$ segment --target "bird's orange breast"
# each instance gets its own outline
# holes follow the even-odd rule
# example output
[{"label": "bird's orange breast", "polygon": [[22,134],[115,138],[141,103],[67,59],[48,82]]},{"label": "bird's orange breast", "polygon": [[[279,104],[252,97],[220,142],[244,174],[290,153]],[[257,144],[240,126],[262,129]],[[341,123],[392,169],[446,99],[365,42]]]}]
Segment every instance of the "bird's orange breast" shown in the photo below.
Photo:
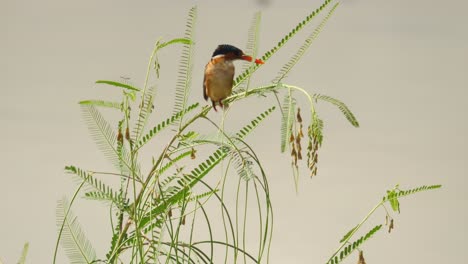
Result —
[{"label": "bird's orange breast", "polygon": [[226,60],[221,56],[219,57],[215,57],[206,65],[205,70],[204,87],[204,91],[205,97],[209,97],[213,102],[218,102],[224,99],[230,95],[232,90],[233,80],[235,69],[233,64],[231,60]]}]

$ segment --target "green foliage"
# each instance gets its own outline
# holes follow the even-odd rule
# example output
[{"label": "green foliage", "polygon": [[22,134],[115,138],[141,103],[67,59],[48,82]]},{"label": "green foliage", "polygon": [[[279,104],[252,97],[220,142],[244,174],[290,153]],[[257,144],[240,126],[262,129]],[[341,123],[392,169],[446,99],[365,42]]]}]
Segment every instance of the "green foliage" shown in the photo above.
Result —
[{"label": "green foliage", "polygon": [[295,118],[294,111],[294,110],[296,106],[295,100],[292,96],[290,92],[288,95],[286,95],[283,101],[281,109],[282,109],[281,130],[281,152],[284,152],[290,140],[292,128],[293,123]]},{"label": "green foliage", "polygon": [[84,105],[89,105],[103,107],[109,108],[113,108],[118,110],[122,110],[122,104],[117,102],[106,101],[100,100],[83,100],[85,101],[80,101],[79,104]]},{"label": "green foliage", "polygon": [[96,254],[94,249],[82,230],[80,225],[77,219],[70,210],[68,203],[66,199],[58,200],[56,215],[57,215],[57,224],[59,228],[64,222],[63,229],[61,239],[61,243],[70,262],[68,262],[74,264],[93,263],[96,259]]},{"label": "green foliage", "polygon": [[336,106],[343,114],[350,123],[355,127],[359,127],[359,124],[357,120],[354,115],[344,103],[337,99],[333,98],[329,96],[318,94],[314,94],[313,97],[316,100],[322,100],[330,103]]},{"label": "green foliage", "polygon": [[[382,225],[378,225],[371,230],[365,235],[356,240],[355,242],[351,243],[349,241],[360,229],[368,220],[374,213],[377,209],[383,206],[386,202],[390,203],[394,211],[399,212],[399,207],[400,205],[397,198],[421,192],[422,191],[432,190],[436,189],[441,188],[441,185],[434,185],[426,186],[426,185],[411,189],[406,191],[400,190],[398,185],[393,189],[387,191],[387,195],[367,214],[361,222],[344,235],[340,241],[341,245],[332,255],[328,260],[327,264],[334,264],[339,263],[353,251],[365,242],[378,231],[381,229]],[[386,224],[389,216],[387,211]],[[394,227],[390,224],[389,231]],[[391,221],[393,222],[393,217]]]},{"label": "green foliage", "polygon": [[20,264],[25,264],[26,262],[26,258],[29,248],[29,243],[25,243],[25,244],[21,253],[20,258],[17,263]]},{"label": "green foliage", "polygon": [[356,226],[354,227],[343,236],[343,238],[338,242],[342,243],[347,240],[348,240],[358,227],[359,226]]},{"label": "green foliage", "polygon": [[339,3],[336,3],[330,10],[326,16],[310,35],[307,37],[302,45],[298,50],[291,58],[282,68],[278,74],[278,75],[273,81],[273,83],[277,83],[281,82],[292,69],[299,61],[308,49],[312,43],[318,36],[322,30],[326,23],[332,15],[337,7]]},{"label": "green foliage", "polygon": [[406,196],[407,196],[418,193],[424,191],[433,190],[438,189],[442,187],[442,185],[425,185],[411,189],[407,190],[403,190],[399,189],[399,185],[398,185],[393,189],[387,192],[387,196],[383,198],[384,202],[388,201]]},{"label": "green foliage", "polygon": [[[273,229],[273,213],[267,175],[260,158],[246,139],[259,125],[270,117],[276,106],[259,113],[246,112],[243,118],[252,120],[235,131],[229,131],[223,127],[228,118],[227,110],[219,125],[210,118],[211,106],[198,107],[199,103],[189,103],[195,43],[194,35],[197,10],[194,6],[189,12],[184,37],[165,41],[157,40],[149,61],[143,89],[128,84],[112,81],[100,80],[95,83],[121,88],[122,101],[88,100],[79,102],[92,138],[104,155],[114,166],[114,171],[108,172],[85,171],[75,166],[68,166],[64,169],[81,182],[69,205],[66,200],[60,200],[57,209],[57,218],[60,229],[56,247],[61,243],[71,263],[197,263],[219,263],[218,254],[220,247],[225,250],[224,262],[251,261],[255,263],[268,262]],[[313,176],[317,173],[318,150],[323,141],[324,123],[315,108],[318,100],[326,101],[336,106],[353,126],[359,127],[356,117],[343,102],[328,96],[311,93],[303,88],[281,82],[303,56],[338,6],[336,3],[330,8],[321,22],[303,42],[299,49],[282,68],[272,83],[257,87],[250,87],[250,79],[259,66],[253,63],[244,64],[244,70],[235,80],[236,92],[225,100],[232,109],[236,107],[234,103],[250,96],[280,96],[285,99],[279,104],[281,111],[281,152],[285,152],[286,146],[290,147],[295,181],[297,186],[300,168],[298,164],[305,150],[307,155],[307,167]],[[78,194],[83,194],[86,199],[105,201],[109,207],[111,228],[110,246],[104,259],[96,260],[96,254],[70,209]],[[159,106],[156,114],[153,110],[157,84],[160,77],[159,51],[174,44],[183,45],[175,91],[175,99],[171,116],[147,130],[147,126],[152,114],[162,118],[164,110]],[[439,188],[440,184],[403,191],[396,187],[390,191],[367,216],[341,239],[340,246],[330,258],[328,263],[339,263],[383,227],[378,225],[363,236],[350,243],[377,208],[389,202],[395,212],[400,210],[399,198],[420,191]],[[261,57],[264,62],[274,55],[315,17],[329,7],[331,0],[325,0],[322,5],[302,20],[271,49]],[[258,48],[261,13],[256,13],[250,24],[246,53],[256,58]],[[238,181],[234,207],[229,203],[226,188],[233,188],[225,180],[236,172]],[[147,155],[140,150],[152,140],[167,140],[161,149],[147,149],[151,156],[151,163],[143,158]],[[299,95],[309,100],[310,119],[308,124],[301,117]],[[117,109],[113,113],[120,114],[114,127],[100,111],[99,107]],[[251,216],[248,208],[256,208],[258,217],[255,221],[258,225],[257,235],[247,231]],[[223,217],[215,217],[204,205],[209,202],[219,203]],[[206,135],[200,134],[199,127],[208,124],[216,132]],[[253,237],[257,238],[258,249],[246,248],[247,242]],[[220,240],[217,228],[220,222],[224,228],[224,240]],[[102,181],[100,177],[115,177],[120,181]],[[208,232],[195,232],[202,224]],[[303,147],[303,139],[307,140],[307,148]],[[56,263],[57,248],[53,259]],[[165,129],[172,125],[175,129]],[[141,168],[139,164],[149,165]]]},{"label": "green foliage", "polygon": [[109,124],[95,107],[91,105],[82,105],[83,115],[88,126],[91,136],[97,144],[98,148],[102,151],[105,156],[115,167],[119,171],[123,168],[123,173],[129,175],[134,169],[127,150],[123,146],[119,151],[117,143],[117,136]]},{"label": "green foliage", "polygon": [[134,141],[138,141],[147,123],[149,115],[151,114],[154,108],[153,102],[156,95],[156,90],[155,86],[154,86],[149,87],[149,88],[142,97],[143,97],[141,105],[139,106],[140,110],[138,117],[138,119],[133,131],[133,135],[134,135],[133,139]]},{"label": "green foliage", "polygon": [[239,132],[236,133],[237,137],[241,139],[245,138],[245,137],[253,131],[259,124],[261,122],[268,116],[277,108],[275,107],[271,107],[259,115],[248,124],[242,128],[241,128]]},{"label": "green foliage", "polygon": [[199,103],[196,103],[191,105],[187,108],[176,113],[172,116],[168,118],[161,123],[153,127],[147,134],[143,136],[141,140],[137,143],[136,148],[137,149],[141,148],[143,146],[147,143],[162,130],[172,124],[181,119],[184,115],[198,107]]},{"label": "green foliage", "polygon": [[415,188],[408,190],[400,190],[398,184],[394,189],[390,190],[387,190],[387,194],[388,195],[383,198],[383,202],[384,202],[388,201],[395,212],[400,212],[400,204],[398,198],[399,198],[417,193],[424,191],[438,189],[442,187],[441,185],[432,185],[426,186],[426,185]]},{"label": "green foliage", "polygon": [[355,250],[359,248],[360,245],[367,241],[376,233],[382,228],[382,225],[377,225],[369,231],[363,236],[356,240],[352,243],[350,243],[331,259],[326,263],[329,264],[336,264],[340,263]]},{"label": "green foliage", "polygon": [[132,91],[140,91],[140,89],[136,87],[126,84],[114,81],[104,80],[99,80],[94,83],[99,84],[107,84],[112,86],[117,87],[123,88]]},{"label": "green foliage", "polygon": [[[191,78],[193,65],[193,61],[194,45],[192,40],[191,44],[184,44],[183,47],[182,53],[180,57],[180,64],[178,72],[178,76],[176,85],[175,94],[174,114],[181,111],[186,108],[187,101],[190,89],[191,83]],[[188,17],[186,24],[185,37],[187,39],[193,40],[195,37],[195,26],[197,15],[197,7],[192,7],[189,12]]]},{"label": "green foliage", "polygon": [[65,169],[66,172],[76,175],[81,181],[85,181],[87,185],[87,192],[85,195],[87,198],[100,200],[104,200],[112,202],[118,206],[123,207],[120,195],[110,187],[105,184],[101,181],[97,179],[91,174],[81,169],[74,166],[66,166]]},{"label": "green foliage", "polygon": [[[278,42],[276,46],[272,48],[264,54],[261,58],[265,63],[290,40],[310,22],[311,22],[313,18],[317,16],[321,11],[327,7],[332,0],[325,0],[322,5],[311,13],[304,19],[300,22],[287,34]],[[234,83],[234,87],[236,87],[245,80],[254,72],[261,66],[259,65],[253,65],[242,73],[236,78]]]},{"label": "green foliage", "polygon": [[[255,58],[257,57],[259,41],[259,34],[261,18],[261,12],[256,12],[253,17],[248,31],[248,39],[246,47],[243,52]],[[243,91],[249,88],[250,84],[250,80],[252,75],[249,75],[244,82],[242,82],[236,91],[237,92]],[[247,71],[251,67],[255,65],[255,62],[243,62],[242,72]]]}]

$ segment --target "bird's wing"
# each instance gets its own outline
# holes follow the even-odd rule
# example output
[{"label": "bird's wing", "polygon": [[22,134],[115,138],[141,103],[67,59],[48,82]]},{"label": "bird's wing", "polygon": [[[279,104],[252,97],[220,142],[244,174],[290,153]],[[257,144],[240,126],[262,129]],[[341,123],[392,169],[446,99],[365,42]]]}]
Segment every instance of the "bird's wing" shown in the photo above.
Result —
[{"label": "bird's wing", "polygon": [[211,71],[212,65],[210,65],[211,61],[205,66],[205,69],[203,83],[203,95],[205,100],[208,100],[208,95],[207,88],[209,85],[208,83],[209,79],[207,79],[207,75],[211,74]]},{"label": "bird's wing", "polygon": [[205,74],[203,81],[203,95],[205,100],[209,99],[208,98],[206,91],[206,76]]},{"label": "bird's wing", "polygon": [[207,84],[206,75],[204,76],[203,85],[203,95],[205,100],[208,100],[207,90],[206,86],[207,88]]}]

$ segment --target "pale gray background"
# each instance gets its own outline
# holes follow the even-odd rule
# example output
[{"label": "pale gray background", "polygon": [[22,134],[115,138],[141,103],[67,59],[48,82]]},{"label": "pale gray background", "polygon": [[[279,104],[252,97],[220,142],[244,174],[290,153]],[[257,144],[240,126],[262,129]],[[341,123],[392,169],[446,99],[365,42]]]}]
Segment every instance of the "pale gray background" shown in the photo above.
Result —
[{"label": "pale gray background", "polygon": [[[444,184],[444,189],[402,200],[402,214],[396,217],[396,229],[389,235],[384,231],[364,247],[368,263],[461,263],[466,261],[467,211],[468,122],[466,116],[468,49],[466,1],[412,1],[357,0],[344,1],[307,54],[288,79],[289,83],[342,99],[353,110],[361,124],[359,129],[352,128],[335,108],[322,103],[318,109],[325,121],[325,140],[320,154],[319,175],[311,180],[303,173],[299,194],[295,194],[289,168],[289,157],[277,155],[279,147],[278,113],[248,139],[256,146],[269,174],[275,208],[275,230],[272,254],[273,263],[323,263],[337,246],[341,235],[361,219],[382,196],[385,190],[399,182],[403,188],[426,184]],[[263,10],[260,52],[268,50],[295,24],[322,1],[265,1],[261,6],[252,1],[175,1],[171,4],[161,1],[2,1],[0,11],[2,33],[0,48],[2,82],[0,112],[1,179],[0,192],[0,259],[6,263],[15,263],[25,241],[31,242],[28,263],[50,263],[56,237],[55,212],[56,201],[64,195],[70,195],[75,186],[69,176],[63,173],[63,166],[72,163],[87,168],[102,168],[105,162],[89,138],[77,104],[78,100],[108,96],[113,89],[94,85],[96,79],[117,79],[127,75],[136,86],[143,83],[147,59],[157,38],[169,39],[182,36],[187,11],[194,3],[199,5],[197,44],[191,101],[202,102],[201,85],[203,68],[216,44],[231,43],[244,48],[249,21],[256,10]],[[108,247],[110,230],[107,224],[107,214],[100,204],[83,201],[75,210],[101,256]],[[170,111],[179,48],[162,53],[163,81],[159,88],[159,108],[165,117]],[[254,98],[236,106],[229,121],[233,128],[242,123],[242,118],[273,104],[273,99]],[[301,42],[296,39],[260,71],[254,84],[262,84],[272,79],[280,66]],[[384,220],[382,211],[372,221],[376,224]],[[61,251],[59,263],[67,263]],[[356,263],[354,256],[347,263]]]}]

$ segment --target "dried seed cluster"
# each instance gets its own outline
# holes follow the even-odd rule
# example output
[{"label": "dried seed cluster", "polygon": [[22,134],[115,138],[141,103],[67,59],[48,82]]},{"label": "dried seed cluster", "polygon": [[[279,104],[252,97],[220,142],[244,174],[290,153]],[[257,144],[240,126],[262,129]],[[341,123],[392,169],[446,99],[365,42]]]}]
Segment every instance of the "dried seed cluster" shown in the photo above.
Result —
[{"label": "dried seed cluster", "polygon": [[[291,153],[292,161],[293,165],[297,167],[298,161],[298,160],[302,160],[302,148],[301,141],[304,136],[302,131],[303,129],[303,125],[302,118],[300,112],[300,108],[298,108],[296,118],[296,125],[291,127],[290,137],[289,141],[291,149]],[[295,127],[297,131],[293,131],[293,127]]]},{"label": "dried seed cluster", "polygon": [[363,251],[360,250],[359,252],[359,256],[357,264],[366,264],[363,254]]},{"label": "dried seed cluster", "polygon": [[309,140],[307,150],[308,150],[307,154],[308,160],[308,167],[311,173],[311,177],[316,175],[317,173],[318,152],[318,151],[320,144],[319,139],[318,141],[317,135],[314,131],[313,125],[308,126],[308,138]]}]

